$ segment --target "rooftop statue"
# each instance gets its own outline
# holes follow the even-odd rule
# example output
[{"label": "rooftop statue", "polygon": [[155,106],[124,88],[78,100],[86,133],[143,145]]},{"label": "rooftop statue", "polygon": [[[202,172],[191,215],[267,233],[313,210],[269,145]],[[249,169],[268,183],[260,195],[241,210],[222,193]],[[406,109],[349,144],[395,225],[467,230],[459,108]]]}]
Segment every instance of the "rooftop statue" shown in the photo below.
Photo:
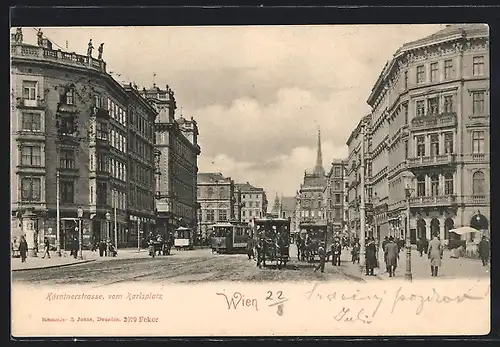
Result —
[{"label": "rooftop statue", "polygon": [[103,49],[104,43],[101,43],[98,49],[98,60],[102,60]]},{"label": "rooftop statue", "polygon": [[92,51],[94,48],[92,43],[92,39],[90,39],[88,45],[87,55],[90,57],[92,56]]}]

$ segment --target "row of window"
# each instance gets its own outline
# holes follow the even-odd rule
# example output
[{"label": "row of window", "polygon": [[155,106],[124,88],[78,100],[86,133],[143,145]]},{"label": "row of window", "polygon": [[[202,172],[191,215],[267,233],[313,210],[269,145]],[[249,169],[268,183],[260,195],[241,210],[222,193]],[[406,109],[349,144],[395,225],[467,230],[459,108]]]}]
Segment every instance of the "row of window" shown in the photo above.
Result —
[{"label": "row of window", "polygon": [[242,217],[247,217],[247,211],[248,213],[248,217],[257,217],[261,216],[262,212],[262,211],[258,209],[256,210],[251,210],[245,211],[247,210],[242,210]]},{"label": "row of window", "polygon": [[123,153],[126,153],[127,149],[127,140],[125,135],[124,135],[120,132],[116,131],[112,128],[110,134],[111,136],[110,143],[112,147]]},{"label": "row of window", "polygon": [[126,126],[126,111],[123,109],[109,98],[107,100],[108,113],[109,111],[111,118],[117,121],[124,126]]},{"label": "row of window", "polygon": [[[440,185],[439,174],[435,173],[430,175],[430,196],[437,196],[442,195],[440,191]],[[444,195],[454,195],[454,181],[452,173],[446,173],[444,176]],[[426,181],[426,175],[419,175],[417,178],[417,196],[419,197],[428,196],[426,189],[427,188]]]},{"label": "row of window", "polygon": [[130,173],[130,178],[134,181],[139,182],[145,185],[150,186],[155,182],[154,174],[153,170],[152,170],[141,165],[140,163],[136,162],[131,162],[129,175]]},{"label": "row of window", "polygon": [[224,209],[217,210],[217,219],[215,218],[216,216],[215,210],[211,209],[209,209],[205,211],[205,215],[206,217],[205,221],[208,222],[223,221],[227,221],[228,219],[228,211]]},{"label": "row of window", "polygon": [[[444,95],[443,109],[440,110],[440,97],[432,97],[425,100],[417,100],[415,104],[415,113],[417,117],[437,115],[441,112],[448,113],[454,112],[454,100],[453,95]],[[476,91],[472,93],[472,114],[477,115],[483,114],[485,111],[485,91]],[[408,107],[406,103],[403,107],[404,108],[405,124],[408,124]]]},{"label": "row of window", "polygon": [[252,202],[254,201],[250,201],[246,202],[242,202],[242,206],[243,208],[250,207],[248,208],[256,207],[260,207],[260,202],[258,201]]},{"label": "row of window", "polygon": [[148,121],[143,117],[141,117],[139,113],[130,111],[129,119],[130,125],[133,125],[135,129],[139,131],[140,133],[148,138],[152,138],[153,136],[154,131],[154,127],[153,123]]},{"label": "row of window", "polygon": [[115,207],[120,210],[125,210],[127,207],[126,193],[115,189],[112,189],[112,206]]},{"label": "row of window", "polygon": [[110,173],[112,178],[118,179],[122,181],[126,181],[127,179],[127,168],[126,164],[114,158],[110,158]]},{"label": "row of window", "polygon": [[308,210],[301,210],[300,213],[300,217],[305,218],[306,218],[313,217],[311,218],[317,217],[321,217],[322,215],[322,211]]},{"label": "row of window", "polygon": [[[436,156],[440,155],[440,134],[436,133],[431,134],[415,136],[416,149],[416,153],[417,157],[422,157],[426,156],[426,138],[429,138],[430,144],[430,156]],[[444,138],[444,154],[452,154],[454,151],[454,141],[453,132],[443,132]],[[407,147],[405,142],[405,154],[407,158]]]},{"label": "row of window", "polygon": [[152,211],[154,210],[154,196],[152,192],[135,187],[132,187],[129,194],[129,200],[131,205],[134,206]]},{"label": "row of window", "polygon": [[263,197],[259,194],[254,194],[256,195],[248,194],[242,194],[242,199],[259,199],[259,200]]},{"label": "row of window", "polygon": [[[474,56],[473,59],[473,76],[483,76],[485,72],[485,63],[484,56]],[[444,79],[447,80],[455,78],[456,74],[452,58],[444,61]],[[439,69],[439,62],[432,62],[430,66],[429,82],[439,82],[440,78]],[[426,83],[427,78],[426,73],[426,65],[419,65],[416,69],[416,78],[417,84],[421,84]],[[407,75],[405,78],[405,86],[407,89]]]},{"label": "row of window", "polygon": [[[36,202],[41,201],[41,177],[22,177],[20,181],[21,195],[21,201],[26,202]],[[75,191],[74,186],[74,181],[60,180],[59,188],[60,192],[60,203],[74,203],[74,195]]]},{"label": "row of window", "polygon": [[147,161],[154,162],[154,150],[153,146],[146,142],[141,138],[135,134],[132,134],[130,140],[130,146],[129,150],[133,153],[141,157],[141,158],[145,158]]}]

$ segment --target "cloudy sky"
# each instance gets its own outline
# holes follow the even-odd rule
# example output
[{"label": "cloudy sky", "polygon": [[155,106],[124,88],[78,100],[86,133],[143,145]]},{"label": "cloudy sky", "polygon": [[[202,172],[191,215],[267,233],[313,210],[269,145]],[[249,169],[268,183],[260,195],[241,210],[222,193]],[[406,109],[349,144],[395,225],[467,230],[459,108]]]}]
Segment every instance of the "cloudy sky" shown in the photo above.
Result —
[{"label": "cloudy sky", "polygon": [[[317,129],[321,126],[324,167],[328,170],[332,159],[347,157],[346,140],[359,119],[369,111],[366,101],[373,85],[385,63],[403,43],[421,38],[441,29],[442,25],[352,25],[346,26],[205,27],[43,28],[43,34],[62,48],[82,54],[86,53],[88,40],[92,37],[95,47],[104,42],[104,60],[117,79],[134,82],[141,87],[156,84],[163,87],[167,84],[174,89],[179,110],[187,118],[194,117],[199,124],[202,153],[199,159],[200,172],[221,172],[237,181],[248,182],[265,188],[271,204],[276,194],[293,195],[301,183],[305,169],[312,169],[316,157]],[[36,31],[32,28],[24,28],[24,40],[36,45]]]}]

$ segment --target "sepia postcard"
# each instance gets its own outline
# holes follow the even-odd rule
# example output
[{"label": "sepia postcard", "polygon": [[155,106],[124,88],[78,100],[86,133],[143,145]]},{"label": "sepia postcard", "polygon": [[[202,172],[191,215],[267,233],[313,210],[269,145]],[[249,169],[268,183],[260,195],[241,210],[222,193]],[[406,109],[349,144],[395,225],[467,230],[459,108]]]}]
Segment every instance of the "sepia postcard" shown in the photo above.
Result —
[{"label": "sepia postcard", "polygon": [[[489,26],[478,24],[141,27],[11,27],[11,40],[11,334],[13,338],[56,337],[307,336],[357,336],[484,335],[490,332],[490,77]],[[457,317],[470,317],[465,324]]]}]

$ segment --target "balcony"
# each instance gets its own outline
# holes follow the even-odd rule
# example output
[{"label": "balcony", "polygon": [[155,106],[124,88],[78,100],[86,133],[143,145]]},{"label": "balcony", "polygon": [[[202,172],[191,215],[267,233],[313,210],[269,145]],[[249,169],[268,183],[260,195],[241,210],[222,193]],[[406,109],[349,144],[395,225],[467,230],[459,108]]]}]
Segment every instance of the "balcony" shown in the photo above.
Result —
[{"label": "balcony", "polygon": [[442,206],[446,206],[451,205],[456,203],[456,195],[443,195],[441,196],[429,196],[411,197],[409,202],[411,207],[427,207]]},{"label": "balcony", "polygon": [[91,116],[94,117],[107,120],[110,116],[109,115],[109,111],[103,108],[93,106],[92,108],[91,106]]},{"label": "balcony", "polygon": [[431,156],[411,158],[408,158],[408,169],[412,169],[424,167],[432,167],[444,165],[450,165],[456,163],[456,154],[447,154],[445,155]]},{"label": "balcony", "polygon": [[434,129],[444,127],[457,126],[457,120],[456,113],[452,113],[442,113],[437,115],[423,116],[418,117],[414,118],[411,122],[411,131],[420,131]]},{"label": "balcony", "polygon": [[463,196],[463,203],[468,204],[473,204],[471,205],[477,204],[482,205],[486,204],[490,204],[490,196],[488,195],[470,195],[466,196]]},{"label": "balcony", "polygon": [[490,162],[490,157],[489,153],[474,153],[472,154],[467,154],[463,155],[463,158],[464,162],[473,163],[486,163],[486,164]]},{"label": "balcony", "polygon": [[33,100],[29,99],[22,98],[18,97],[20,98],[16,98],[16,107],[19,108],[26,108],[44,110],[47,106],[46,100],[38,98]]}]

